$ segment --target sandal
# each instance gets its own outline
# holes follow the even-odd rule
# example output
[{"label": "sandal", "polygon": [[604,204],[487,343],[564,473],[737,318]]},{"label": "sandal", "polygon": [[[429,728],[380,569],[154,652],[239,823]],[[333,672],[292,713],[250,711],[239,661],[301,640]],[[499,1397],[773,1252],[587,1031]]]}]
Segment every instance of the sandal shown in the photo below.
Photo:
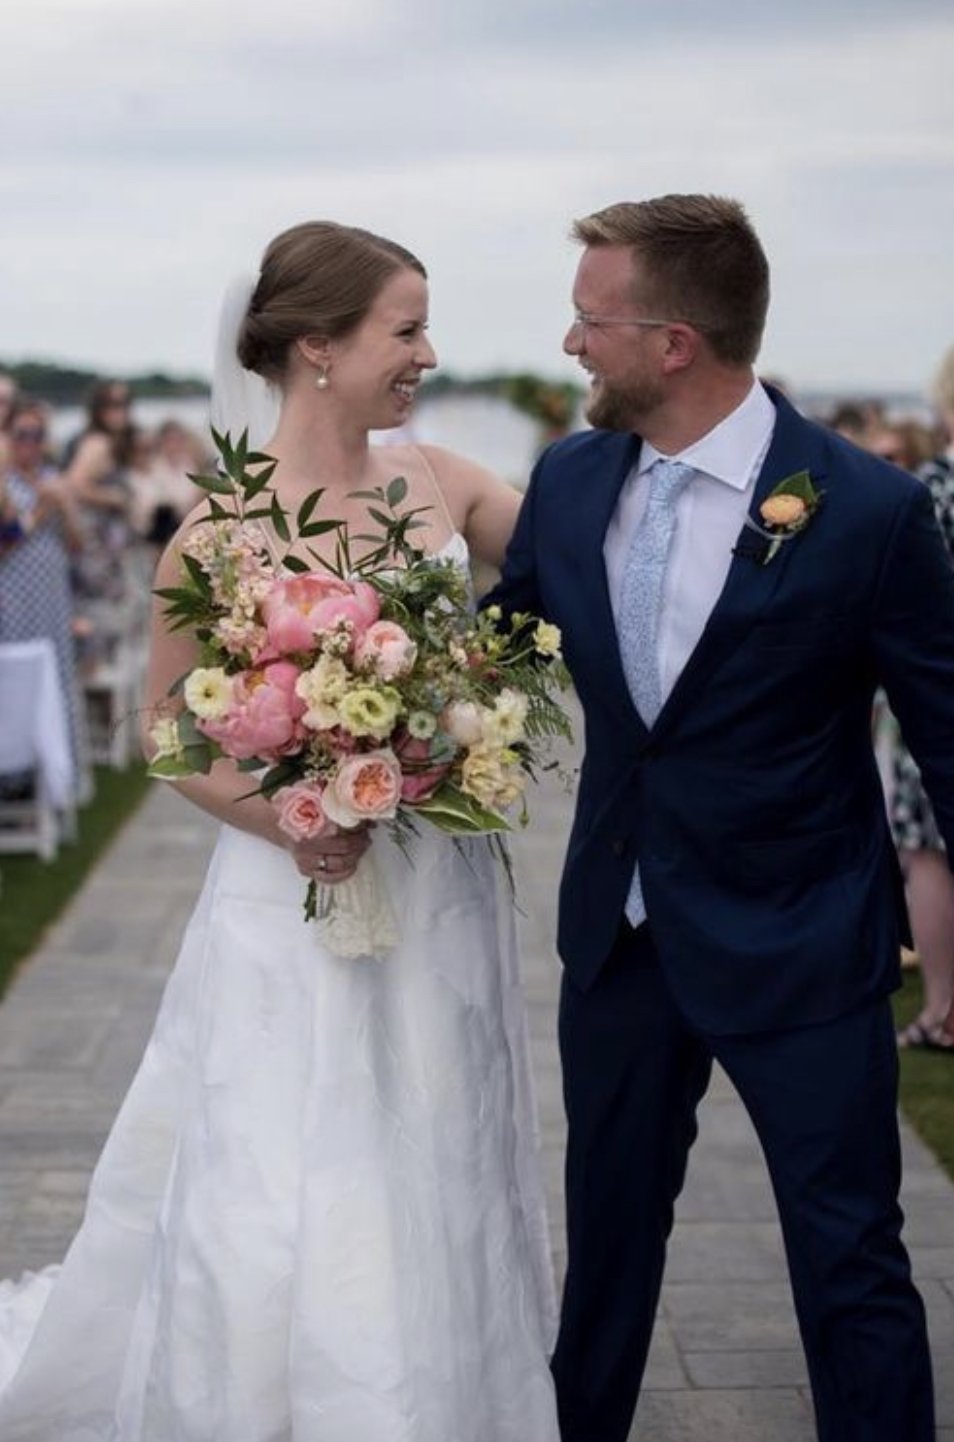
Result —
[{"label": "sandal", "polygon": [[920,1019],[916,1019],[895,1034],[899,1049],[907,1049],[954,1053],[954,1041],[948,1039],[942,1029],[941,1023],[937,1023],[932,1026],[926,1026]]}]

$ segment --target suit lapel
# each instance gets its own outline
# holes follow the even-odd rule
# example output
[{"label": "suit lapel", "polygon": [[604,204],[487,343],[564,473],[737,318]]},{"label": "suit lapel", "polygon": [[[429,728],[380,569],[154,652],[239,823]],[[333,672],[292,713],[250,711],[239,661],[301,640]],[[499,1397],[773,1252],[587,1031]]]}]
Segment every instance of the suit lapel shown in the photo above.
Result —
[{"label": "suit lapel", "polygon": [[[701,689],[712,672],[736,646],[776,594],[799,549],[798,539],[785,543],[768,565],[753,558],[747,545],[753,533],[743,525],[726,581],[698,642],[664,704],[651,733],[653,739],[670,728]],[[747,514],[758,520],[759,506],[782,480],[800,470],[808,469],[814,482],[823,476],[823,459],[818,434],[779,393],[769,391],[778,412],[772,441],[755,485]]]}]

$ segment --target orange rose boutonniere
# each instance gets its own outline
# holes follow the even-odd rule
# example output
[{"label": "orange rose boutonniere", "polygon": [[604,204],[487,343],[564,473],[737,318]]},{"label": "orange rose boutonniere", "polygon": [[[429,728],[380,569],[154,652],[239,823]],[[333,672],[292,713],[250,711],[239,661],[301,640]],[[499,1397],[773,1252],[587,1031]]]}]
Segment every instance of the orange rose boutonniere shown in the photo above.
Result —
[{"label": "orange rose boutonniere", "polygon": [[777,554],[785,542],[793,539],[807,527],[821,502],[824,492],[815,488],[806,469],[782,480],[759,506],[759,522],[748,516],[745,524],[757,533],[767,544],[759,548],[758,554],[751,552],[763,565],[767,565]]}]

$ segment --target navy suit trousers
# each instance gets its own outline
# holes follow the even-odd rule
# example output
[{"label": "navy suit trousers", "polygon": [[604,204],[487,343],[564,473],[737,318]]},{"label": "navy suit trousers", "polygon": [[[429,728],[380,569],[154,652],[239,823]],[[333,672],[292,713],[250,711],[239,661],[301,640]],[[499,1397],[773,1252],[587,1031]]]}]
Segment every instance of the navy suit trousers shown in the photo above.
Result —
[{"label": "navy suit trousers", "polygon": [[626,924],[596,984],[584,993],[565,976],[561,1001],[560,1034],[569,1135],[566,1173],[568,1260],[561,1329],[553,1362],[564,1442],[624,1442],[629,1433],[653,1328],[673,1212],[696,1131],[695,1113],[716,1058],[734,1083],[754,1123],[767,1161],[779,1209],[798,1319],[810,1373],[820,1442],[934,1442],[933,1393],[924,1312],[900,1237],[900,1151],[896,1116],[897,1056],[889,1003],[879,999],[827,1023],[765,1034],[710,1038],[693,1031],[674,1004],[646,924],[633,931]]}]

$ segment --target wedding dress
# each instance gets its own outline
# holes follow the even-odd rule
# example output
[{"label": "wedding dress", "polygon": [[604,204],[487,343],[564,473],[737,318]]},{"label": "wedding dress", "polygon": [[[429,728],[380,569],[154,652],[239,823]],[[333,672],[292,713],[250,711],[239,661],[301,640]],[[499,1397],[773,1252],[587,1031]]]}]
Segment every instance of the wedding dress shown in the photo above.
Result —
[{"label": "wedding dress", "polygon": [[[287,852],[225,826],[146,1051],[93,1176],[85,1219],[62,1266],[0,1288],[0,1437],[5,1442],[558,1442],[549,1365],[555,1312],[510,897],[483,837],[456,845],[422,825],[409,862],[380,827],[373,842],[376,866],[398,915],[402,939],[387,957],[343,960],[322,949],[319,926],[302,921],[303,881]],[[456,535],[447,550],[464,563],[466,544]]]}]

